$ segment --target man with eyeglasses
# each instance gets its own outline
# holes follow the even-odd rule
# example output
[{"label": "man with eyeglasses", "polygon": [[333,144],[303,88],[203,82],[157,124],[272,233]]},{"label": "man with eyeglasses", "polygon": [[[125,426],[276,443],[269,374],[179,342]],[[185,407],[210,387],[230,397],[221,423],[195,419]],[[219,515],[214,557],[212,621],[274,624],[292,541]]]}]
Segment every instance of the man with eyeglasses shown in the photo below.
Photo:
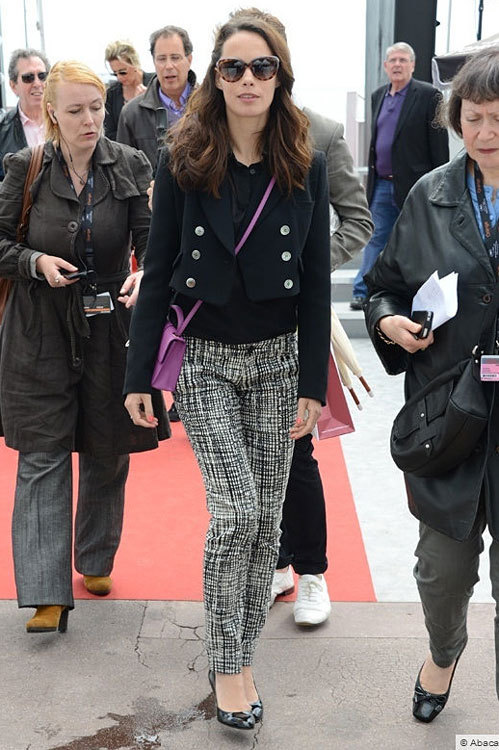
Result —
[{"label": "man with eyeglasses", "polygon": [[163,144],[165,133],[182,115],[190,95],[195,85],[196,76],[190,68],[192,59],[192,44],[187,32],[182,28],[170,25],[153,32],[150,37],[150,49],[156,73],[149,83],[145,92],[131,100],[121,111],[117,133],[117,141],[130,145],[145,152],[154,170],[157,163],[158,150]]},{"label": "man with eyeglasses", "polygon": [[8,153],[16,152],[27,146],[32,147],[45,141],[42,111],[42,99],[43,91],[50,67],[48,60],[42,52],[34,49],[16,49],[11,56],[8,69],[10,87],[19,99],[17,107],[6,112],[0,120],[0,181],[4,179],[3,162],[3,157]]}]

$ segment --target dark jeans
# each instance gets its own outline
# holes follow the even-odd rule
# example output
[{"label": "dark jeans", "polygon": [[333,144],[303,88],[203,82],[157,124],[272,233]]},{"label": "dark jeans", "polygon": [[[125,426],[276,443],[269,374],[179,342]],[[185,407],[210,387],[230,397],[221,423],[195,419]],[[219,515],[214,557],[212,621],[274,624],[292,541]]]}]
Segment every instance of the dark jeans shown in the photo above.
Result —
[{"label": "dark jeans", "polygon": [[324,573],[328,566],[326,551],[327,536],[325,502],[323,488],[317,461],[313,456],[312,436],[308,434],[295,442],[292,462],[283,509],[279,558],[276,568],[283,568],[291,564],[298,575]]}]

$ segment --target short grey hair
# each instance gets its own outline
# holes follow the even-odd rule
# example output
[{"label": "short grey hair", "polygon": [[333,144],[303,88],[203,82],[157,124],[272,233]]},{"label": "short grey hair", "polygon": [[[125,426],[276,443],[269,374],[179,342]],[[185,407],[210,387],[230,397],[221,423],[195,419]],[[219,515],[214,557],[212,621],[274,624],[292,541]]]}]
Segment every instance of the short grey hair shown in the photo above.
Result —
[{"label": "short grey hair", "polygon": [[50,72],[50,64],[44,53],[38,50],[31,48],[21,48],[14,50],[9,61],[8,72],[9,79],[12,83],[16,83],[18,78],[18,61],[21,59],[28,59],[32,57],[38,57],[44,64],[47,72]]},{"label": "short grey hair", "polygon": [[409,54],[411,61],[415,61],[416,57],[414,49],[406,42],[397,42],[387,48],[386,53],[385,60],[387,60],[392,51],[400,51]]},{"label": "short grey hair", "polygon": [[154,58],[155,48],[156,43],[159,38],[167,38],[177,35],[182,39],[185,57],[191,54],[193,50],[193,46],[187,31],[183,28],[172,25],[168,25],[152,33],[149,39],[151,56]]},{"label": "short grey hair", "polygon": [[452,81],[451,93],[447,103],[443,105],[439,113],[443,126],[449,124],[458,135],[462,138],[461,113],[462,99],[471,101],[475,104],[481,104],[485,102],[496,102],[499,98],[499,48],[495,46],[471,54],[455,76]]}]

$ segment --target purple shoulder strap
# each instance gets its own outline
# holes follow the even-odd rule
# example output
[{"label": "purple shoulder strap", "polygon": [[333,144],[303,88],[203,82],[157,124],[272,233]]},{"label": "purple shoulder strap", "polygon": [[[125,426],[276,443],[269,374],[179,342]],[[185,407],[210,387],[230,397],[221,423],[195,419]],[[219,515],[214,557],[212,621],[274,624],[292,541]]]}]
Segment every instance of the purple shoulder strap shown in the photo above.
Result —
[{"label": "purple shoulder strap", "polygon": [[[236,247],[234,252],[236,256],[245,243],[253,229],[265,205],[276,182],[275,177],[272,177],[260,202],[249,224]],[[202,304],[203,300],[198,300],[194,305],[187,316],[181,321],[177,316],[178,323],[177,332],[180,336],[194,315]]]}]

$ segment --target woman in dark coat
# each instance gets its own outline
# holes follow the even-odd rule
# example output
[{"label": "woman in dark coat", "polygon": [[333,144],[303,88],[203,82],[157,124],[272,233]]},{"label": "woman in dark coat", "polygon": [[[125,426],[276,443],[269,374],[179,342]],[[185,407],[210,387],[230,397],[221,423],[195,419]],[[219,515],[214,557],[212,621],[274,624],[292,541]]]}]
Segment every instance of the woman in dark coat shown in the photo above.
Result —
[{"label": "woman in dark coat", "polygon": [[[150,226],[146,192],[151,175],[150,165],[142,153],[102,137],[105,86],[89,68],[77,62],[61,62],[53,66],[43,95],[47,137],[41,170],[32,187],[33,201],[26,242],[20,245],[15,239],[31,152],[29,148],[6,158],[6,176],[0,191],[0,275],[14,281],[1,330],[0,383],[0,407],[6,444],[20,452],[13,522],[13,548],[19,607],[37,607],[36,615],[26,624],[29,632],[65,629],[68,609],[73,608],[71,551],[72,523],[71,451],[79,451],[79,487],[75,531],[75,568],[84,575],[85,586],[94,594],[110,593],[110,576],[121,533],[125,485],[131,452],[156,448],[158,437],[167,437],[168,426],[159,392],[155,395],[159,429],[147,433],[132,424],[123,405],[122,391],[131,305],[137,296],[142,270],[130,275],[130,239],[134,244],[140,267]],[[80,272],[82,277],[71,279],[69,275]]]},{"label": "woman in dark coat", "polygon": [[123,106],[137,96],[145,92],[147,85],[153,76],[153,73],[146,73],[142,71],[138,54],[130,42],[118,40],[107,45],[105,52],[105,59],[112,71],[112,75],[116,76],[118,80],[110,85],[107,90],[106,103],[106,111],[104,123],[104,129],[106,137],[116,140],[119,117]]},{"label": "woman in dark coat", "polygon": [[[499,52],[498,48],[472,56],[454,79],[448,110],[449,125],[463,138],[465,149],[454,160],[423,177],[410,193],[383,254],[367,278],[371,294],[366,312],[370,336],[389,374],[406,371],[406,398],[434,377],[468,357],[477,343],[498,279],[499,249],[497,230],[499,178]],[[405,474],[410,510],[420,521],[420,539],[416,552],[415,575],[421,597],[431,648],[417,679],[412,712],[420,721],[431,722],[445,706],[457,661],[467,642],[466,618],[468,602],[478,578],[479,553],[483,550],[482,532],[487,525],[493,538],[490,550],[490,574],[496,606],[496,686],[499,698],[499,414],[495,396],[496,383],[482,384],[491,404],[490,427],[467,460],[439,477],[425,478]],[[421,327],[410,320],[412,299],[420,286],[436,269],[441,277],[453,271],[458,273],[458,314],[425,339],[414,338]],[[495,327],[488,332],[491,353],[498,354]]]},{"label": "woman in dark coat", "polygon": [[[252,665],[258,637],[266,618],[273,572],[278,555],[279,525],[294,441],[312,430],[325,397],[330,326],[329,206],[324,154],[312,151],[308,137],[308,121],[291,99],[293,76],[285,39],[265,20],[241,16],[219,28],[205,81],[193,95],[173,137],[170,161],[160,160],[155,183],[152,220],[143,284],[132,323],[126,383],[126,405],[135,424],[148,428],[156,422],[150,395],[154,361],[172,297],[187,315],[198,298],[204,302],[186,328],[187,348],[174,399],[202,471],[211,518],[205,544],[204,591],[209,678],[216,692],[219,722],[238,729],[252,729],[264,711],[253,680]],[[235,251],[265,193],[269,199],[237,258]]]}]

